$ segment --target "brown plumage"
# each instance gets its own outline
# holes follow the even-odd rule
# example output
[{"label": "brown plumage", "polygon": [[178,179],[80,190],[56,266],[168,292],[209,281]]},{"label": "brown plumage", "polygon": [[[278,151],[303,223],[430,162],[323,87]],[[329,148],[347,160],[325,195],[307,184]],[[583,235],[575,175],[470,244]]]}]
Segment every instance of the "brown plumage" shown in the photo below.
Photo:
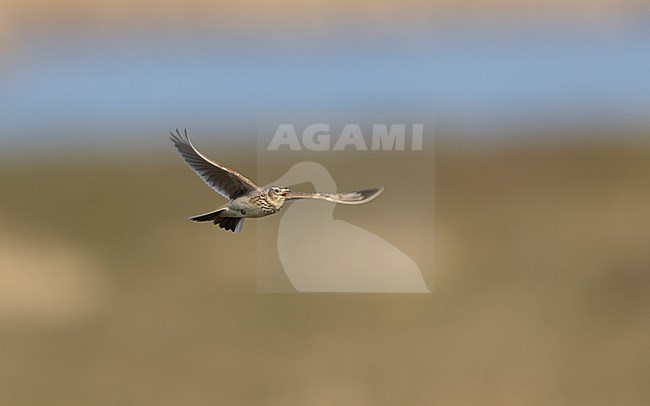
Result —
[{"label": "brown plumage", "polygon": [[345,204],[361,204],[371,201],[383,192],[383,187],[368,189],[346,193],[317,193],[295,192],[286,187],[273,185],[264,187],[260,187],[241,174],[219,163],[210,160],[199,152],[192,144],[186,130],[181,133],[177,128],[175,132],[170,132],[172,141],[186,164],[210,187],[229,201],[223,208],[189,218],[197,222],[212,222],[222,228],[234,232],[238,232],[242,230],[244,218],[260,218],[279,212],[287,200],[308,199],[316,199]]}]

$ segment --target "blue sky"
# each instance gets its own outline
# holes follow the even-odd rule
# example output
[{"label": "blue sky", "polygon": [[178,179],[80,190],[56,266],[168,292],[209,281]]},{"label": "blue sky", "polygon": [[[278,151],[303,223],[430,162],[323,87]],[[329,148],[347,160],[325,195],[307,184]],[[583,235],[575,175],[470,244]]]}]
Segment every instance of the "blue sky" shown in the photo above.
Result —
[{"label": "blue sky", "polygon": [[0,146],[25,143],[46,143],[81,139],[85,142],[119,140],[127,136],[148,137],[178,126],[210,132],[240,134],[254,130],[257,115],[282,112],[397,112],[434,114],[446,129],[462,133],[490,135],[527,129],[603,125],[647,126],[650,122],[650,31],[642,29],[593,35],[588,32],[531,30],[521,30],[494,32],[463,30],[430,31],[415,38],[398,35],[349,40],[338,37],[332,40],[275,42],[202,33],[178,36],[169,35],[118,33],[108,36],[34,35],[8,65],[0,79],[0,119],[3,123]]}]

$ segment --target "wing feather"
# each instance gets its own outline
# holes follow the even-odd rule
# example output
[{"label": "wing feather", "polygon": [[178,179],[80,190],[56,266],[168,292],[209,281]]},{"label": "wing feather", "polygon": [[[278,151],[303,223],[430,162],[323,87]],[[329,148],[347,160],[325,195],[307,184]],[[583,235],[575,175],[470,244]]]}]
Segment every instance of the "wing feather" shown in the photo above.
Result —
[{"label": "wing feather", "polygon": [[382,186],[377,188],[365,189],[363,190],[345,193],[338,193],[330,194],[318,193],[296,192],[292,191],[287,194],[286,198],[287,200],[310,199],[324,200],[336,203],[347,204],[361,204],[366,203],[376,198],[383,192],[384,188]]},{"label": "wing feather", "polygon": [[170,131],[172,141],[186,164],[209,186],[214,190],[226,198],[232,200],[251,191],[257,190],[260,188],[247,178],[239,173],[216,162],[210,160],[199,152],[192,144],[186,130],[181,133],[177,128],[175,133]]}]

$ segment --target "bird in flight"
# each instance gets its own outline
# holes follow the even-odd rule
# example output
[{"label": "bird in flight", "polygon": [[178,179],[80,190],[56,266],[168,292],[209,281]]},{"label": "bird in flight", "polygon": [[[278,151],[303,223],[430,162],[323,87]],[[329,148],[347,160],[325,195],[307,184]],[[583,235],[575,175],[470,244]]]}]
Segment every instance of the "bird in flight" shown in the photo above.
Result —
[{"label": "bird in flight", "polygon": [[214,211],[192,217],[189,219],[198,222],[211,222],[226,230],[237,232],[241,232],[245,218],[258,218],[268,216],[279,212],[286,200],[309,199],[315,199],[344,204],[362,204],[374,199],[383,192],[383,187],[367,189],[346,193],[310,193],[293,191],[286,187],[275,185],[260,187],[241,174],[219,163],[209,160],[196,149],[191,142],[186,129],[181,133],[177,128],[175,132],[170,132],[172,141],[186,164],[210,187],[229,201],[226,205]]}]

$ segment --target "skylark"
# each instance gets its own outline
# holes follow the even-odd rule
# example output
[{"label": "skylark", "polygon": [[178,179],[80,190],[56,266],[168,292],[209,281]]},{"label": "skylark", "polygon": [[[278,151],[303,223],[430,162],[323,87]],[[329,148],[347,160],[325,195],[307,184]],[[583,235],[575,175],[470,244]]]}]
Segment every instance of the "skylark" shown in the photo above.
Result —
[{"label": "skylark", "polygon": [[286,200],[307,199],[315,199],[344,204],[361,204],[371,201],[383,192],[383,187],[367,189],[346,193],[317,193],[295,192],[286,187],[274,185],[260,187],[241,174],[219,163],[210,160],[200,153],[192,144],[185,129],[182,134],[177,128],[175,133],[170,131],[172,141],[187,165],[210,187],[229,201],[226,205],[214,211],[192,217],[189,219],[198,222],[206,222],[210,221],[224,229],[236,232],[241,232],[245,218],[258,218],[268,216],[279,212]]}]

